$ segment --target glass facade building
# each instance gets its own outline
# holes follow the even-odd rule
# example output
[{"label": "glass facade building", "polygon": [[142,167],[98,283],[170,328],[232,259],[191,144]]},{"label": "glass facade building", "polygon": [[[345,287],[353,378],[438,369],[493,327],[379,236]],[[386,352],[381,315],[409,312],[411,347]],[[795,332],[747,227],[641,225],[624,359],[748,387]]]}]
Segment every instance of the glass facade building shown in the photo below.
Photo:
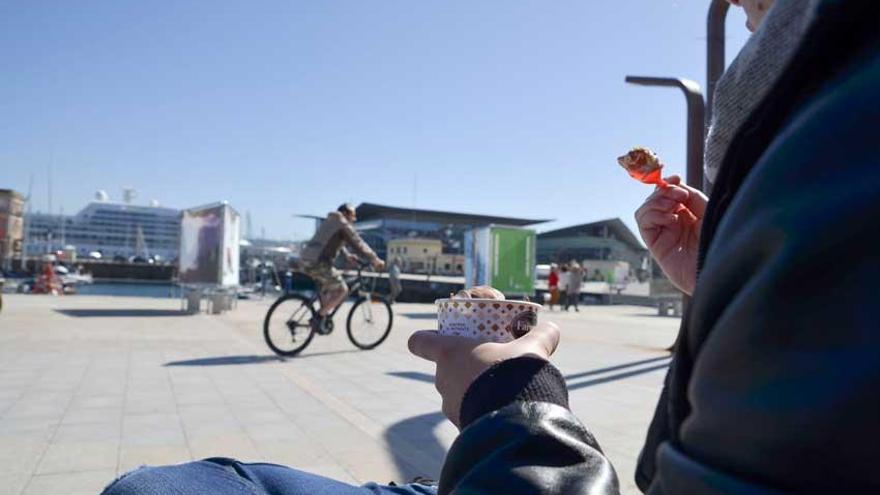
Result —
[{"label": "glass facade building", "polygon": [[443,254],[464,254],[464,232],[476,227],[494,224],[501,225],[524,226],[536,224],[548,221],[494,216],[394,207],[369,203],[363,203],[357,207],[358,221],[355,226],[367,243],[384,259],[388,258],[387,245],[389,240],[404,238],[436,239],[441,241]]},{"label": "glass facade building", "polygon": [[649,267],[649,253],[634,234],[619,218],[615,218],[541,233],[537,237],[536,259],[538,264],[563,263],[574,260],[581,263],[585,260],[620,261],[628,262],[633,269],[640,269]]}]

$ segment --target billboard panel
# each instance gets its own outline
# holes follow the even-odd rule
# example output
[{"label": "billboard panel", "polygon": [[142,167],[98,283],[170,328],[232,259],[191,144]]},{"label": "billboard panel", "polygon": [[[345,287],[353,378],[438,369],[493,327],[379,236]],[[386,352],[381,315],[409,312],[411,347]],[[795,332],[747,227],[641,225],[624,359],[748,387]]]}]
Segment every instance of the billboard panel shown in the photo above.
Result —
[{"label": "billboard panel", "polygon": [[222,267],[221,284],[225,286],[234,286],[239,284],[240,217],[233,209],[227,206],[225,210],[223,234],[223,246],[222,250],[223,254]]},{"label": "billboard panel", "polygon": [[508,295],[531,296],[534,292],[535,262],[535,244],[536,236],[534,230],[512,227],[494,226],[476,228],[466,233],[465,238],[465,286],[490,285]]},{"label": "billboard panel", "polygon": [[239,215],[226,204],[207,206],[182,211],[180,243],[179,272],[179,281],[184,284],[211,285],[238,285],[238,275],[240,223]]},{"label": "billboard panel", "polygon": [[535,261],[535,231],[526,229],[493,226],[492,231],[492,286],[506,294],[525,295],[532,295],[534,291]]},{"label": "billboard panel", "polygon": [[475,286],[490,284],[489,274],[490,252],[490,231],[488,227],[471,229],[465,233],[465,287],[469,288]]}]

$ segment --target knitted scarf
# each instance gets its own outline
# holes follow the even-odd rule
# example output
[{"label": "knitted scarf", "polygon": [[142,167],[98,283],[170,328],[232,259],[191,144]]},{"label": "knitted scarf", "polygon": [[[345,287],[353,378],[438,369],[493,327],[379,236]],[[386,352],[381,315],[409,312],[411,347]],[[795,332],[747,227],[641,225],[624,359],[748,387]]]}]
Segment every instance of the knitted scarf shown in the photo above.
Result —
[{"label": "knitted scarf", "polygon": [[733,138],[743,123],[766,96],[793,56],[802,38],[815,17],[818,3],[822,0],[776,0],[757,29],[718,81],[715,92],[713,114],[706,140],[704,162],[706,178],[709,183],[714,183],[721,163]]}]

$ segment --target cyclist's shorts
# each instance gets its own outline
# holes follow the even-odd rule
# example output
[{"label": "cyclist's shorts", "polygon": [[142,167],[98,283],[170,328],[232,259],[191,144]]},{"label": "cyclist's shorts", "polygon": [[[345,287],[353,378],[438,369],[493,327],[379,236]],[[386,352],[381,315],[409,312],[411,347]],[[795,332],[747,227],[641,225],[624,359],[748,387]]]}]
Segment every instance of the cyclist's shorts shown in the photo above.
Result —
[{"label": "cyclist's shorts", "polygon": [[320,262],[312,264],[305,264],[303,267],[303,272],[312,278],[320,288],[321,293],[342,288],[347,290],[347,286],[340,271],[334,268],[331,264],[324,262]]}]

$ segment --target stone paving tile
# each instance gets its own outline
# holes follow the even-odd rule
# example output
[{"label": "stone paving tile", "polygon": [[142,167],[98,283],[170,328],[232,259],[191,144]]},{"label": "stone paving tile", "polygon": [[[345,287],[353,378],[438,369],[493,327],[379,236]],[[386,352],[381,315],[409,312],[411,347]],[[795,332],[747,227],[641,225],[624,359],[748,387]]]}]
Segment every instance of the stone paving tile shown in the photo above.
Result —
[{"label": "stone paving tile", "polygon": [[188,445],[194,459],[198,459],[212,457],[234,457],[244,461],[254,461],[263,460],[262,456],[259,454],[252,441],[244,432],[237,432],[233,431],[214,435],[209,437],[204,437],[189,439]]},{"label": "stone paving tile", "polygon": [[116,394],[112,395],[77,395],[70,403],[70,408],[79,408],[83,409],[96,408],[107,408],[122,407],[124,403],[125,397],[123,394]]},{"label": "stone paving tile", "polygon": [[4,439],[8,440],[27,437],[49,439],[53,435],[59,424],[58,419],[50,418],[36,417],[38,418],[3,418],[0,422],[0,440]]},{"label": "stone paving tile", "polygon": [[36,470],[36,474],[86,471],[107,469],[112,470],[116,468],[118,451],[119,446],[118,441],[102,440],[98,441],[85,441],[58,443],[52,443],[45,452]]},{"label": "stone paving tile", "polygon": [[240,433],[245,431],[241,429],[240,423],[233,418],[216,419],[205,421],[200,421],[196,423],[185,423],[184,430],[185,436],[190,442],[215,438],[219,435],[227,434],[231,432]]},{"label": "stone paving tile", "polygon": [[303,441],[307,439],[307,435],[302,428],[289,420],[275,422],[254,424],[246,424],[244,427],[246,433],[254,442],[267,442],[276,441],[288,443]]},{"label": "stone paving tile", "polygon": [[63,423],[58,427],[52,440],[53,444],[58,443],[64,443],[94,441],[113,441],[118,442],[121,436],[121,423],[118,421],[103,422],[66,424]]},{"label": "stone paving tile", "polygon": [[122,407],[98,407],[82,408],[71,406],[65,413],[61,421],[61,425],[70,424],[121,422],[122,416]]},{"label": "stone paving tile", "polygon": [[168,413],[164,414],[156,413],[149,414],[127,415],[123,418],[122,427],[122,444],[128,446],[146,446],[168,444],[185,444],[186,441],[179,417],[175,414]]},{"label": "stone paving tile", "polygon": [[45,438],[32,438],[28,437],[22,438],[6,437],[2,437],[0,444],[0,475],[7,476],[23,475],[24,474],[29,476],[35,469],[49,444],[49,439]]},{"label": "stone paving tile", "polygon": [[261,459],[270,462],[300,469],[307,465],[328,465],[336,462],[335,458],[319,444],[307,437],[295,440],[254,440],[253,443]]},{"label": "stone paving tile", "polygon": [[100,493],[115,477],[115,469],[109,470],[99,470],[71,473],[37,475],[32,477],[23,495],[94,495]]},{"label": "stone paving tile", "polygon": [[0,495],[18,495],[24,489],[31,477],[31,473],[29,472],[22,472],[10,474],[6,474],[0,473]]},{"label": "stone paving tile", "polygon": [[117,467],[117,473],[121,475],[133,469],[143,466],[152,466],[170,464],[174,464],[194,460],[187,446],[183,444],[164,443],[157,445],[122,445],[119,451]]}]

